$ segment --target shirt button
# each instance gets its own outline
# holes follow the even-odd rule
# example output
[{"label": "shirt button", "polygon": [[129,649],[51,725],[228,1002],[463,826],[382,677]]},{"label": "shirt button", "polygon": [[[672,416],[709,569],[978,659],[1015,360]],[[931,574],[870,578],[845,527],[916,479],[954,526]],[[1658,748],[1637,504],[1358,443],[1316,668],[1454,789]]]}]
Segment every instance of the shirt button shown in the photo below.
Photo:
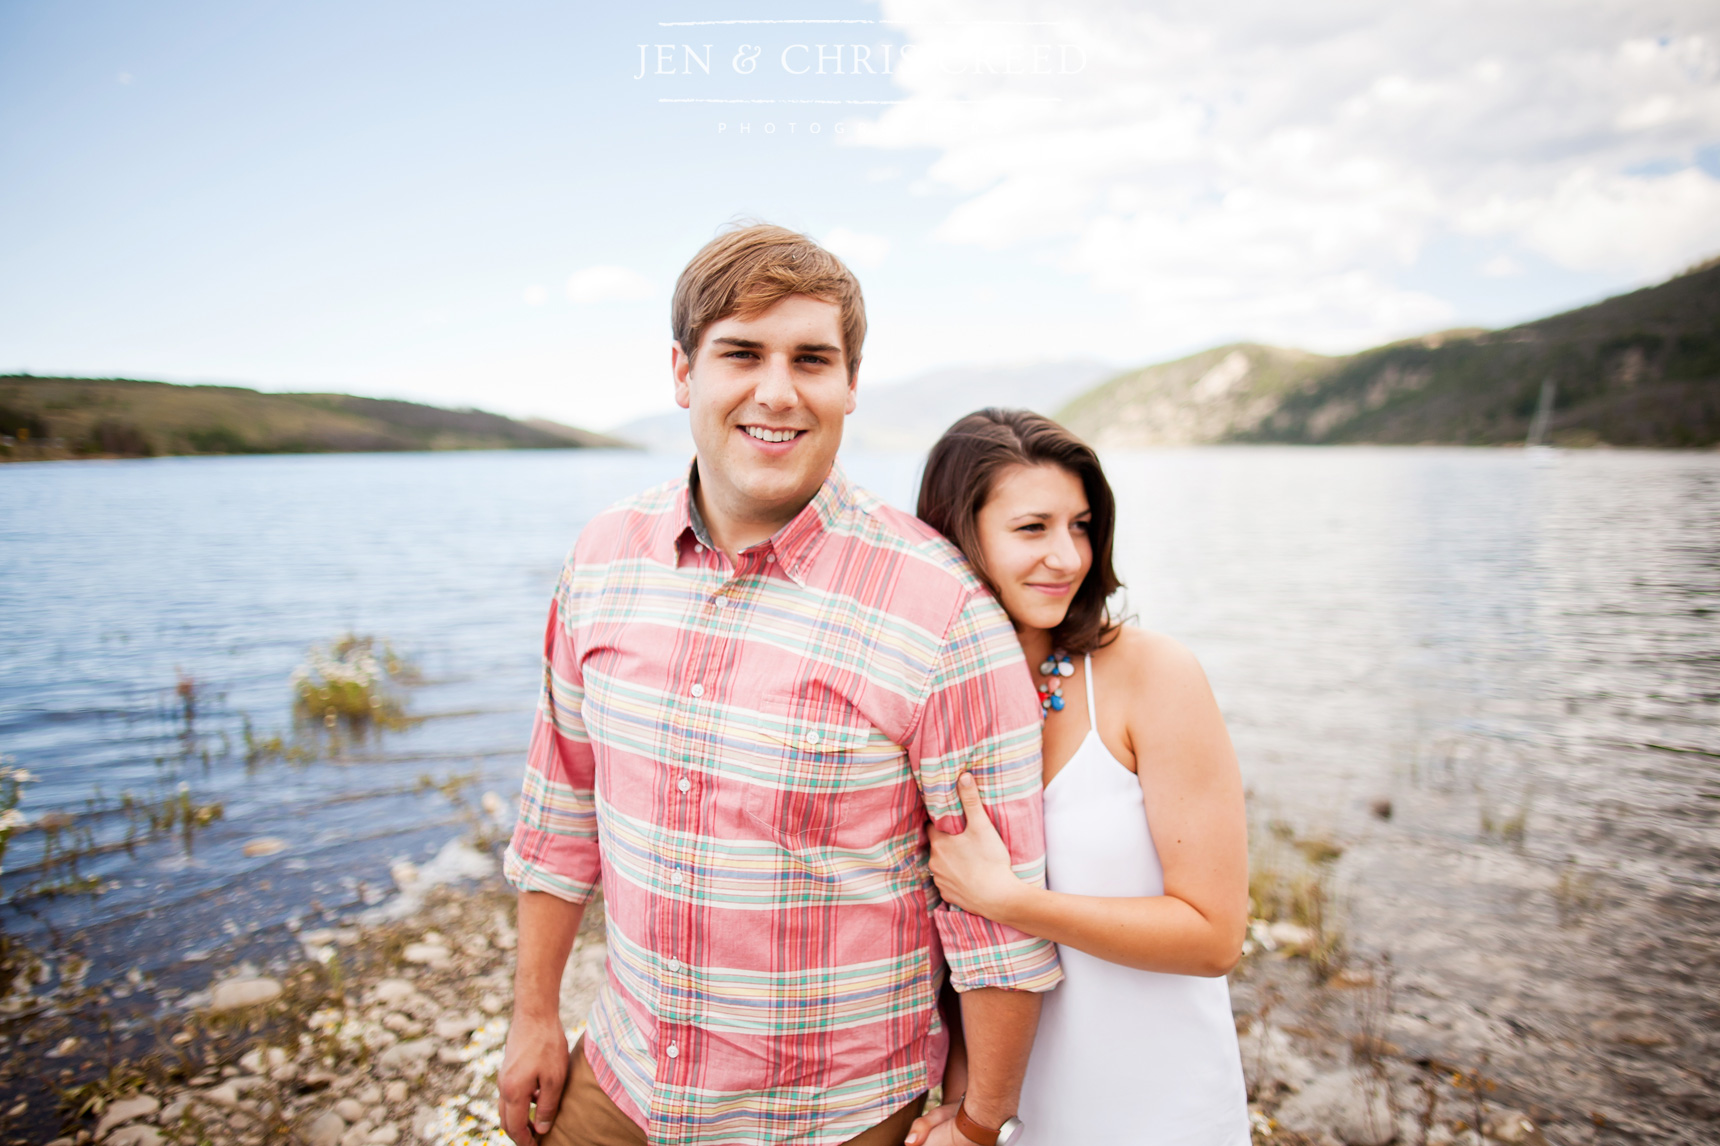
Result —
[{"label": "shirt button", "polygon": [[814,745],[818,744],[820,740],[820,736],[818,732],[814,730],[807,733],[805,737],[805,742],[809,745]]},{"label": "shirt button", "polygon": [[691,695],[695,697],[701,697],[705,691],[701,683],[696,683],[691,686],[690,691]]},{"label": "shirt button", "polygon": [[705,551],[705,546],[701,543],[696,543],[694,548],[696,553],[701,554]]},{"label": "shirt button", "polygon": [[691,783],[688,778],[682,777],[677,784],[678,790],[683,793],[690,791]]},{"label": "shirt button", "polygon": [[667,969],[671,972],[678,973],[683,969],[683,964],[678,958],[670,957],[666,962]]},{"label": "shirt button", "polygon": [[767,564],[771,564],[775,562],[774,554],[767,554],[765,557],[765,561]]},{"label": "shirt button", "polygon": [[665,1049],[665,1055],[671,1059],[677,1058],[679,1054],[678,1046],[671,1042]]},{"label": "shirt button", "polygon": [[676,885],[680,885],[684,883],[685,878],[684,874],[681,870],[677,869],[672,872],[671,878],[671,882]]}]

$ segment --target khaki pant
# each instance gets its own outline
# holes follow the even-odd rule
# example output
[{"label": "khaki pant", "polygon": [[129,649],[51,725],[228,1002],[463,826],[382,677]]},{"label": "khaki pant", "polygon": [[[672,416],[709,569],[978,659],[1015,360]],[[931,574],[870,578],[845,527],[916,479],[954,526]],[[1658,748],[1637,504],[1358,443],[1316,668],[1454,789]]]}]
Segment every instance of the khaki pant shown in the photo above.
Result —
[{"label": "khaki pant", "polygon": [[[539,1141],[546,1146],[648,1146],[645,1131],[620,1109],[602,1089],[586,1056],[583,1036],[571,1052],[568,1075],[556,1120],[549,1132]],[[923,1105],[923,1097],[915,1099],[883,1122],[849,1140],[844,1146],[900,1146]]]}]

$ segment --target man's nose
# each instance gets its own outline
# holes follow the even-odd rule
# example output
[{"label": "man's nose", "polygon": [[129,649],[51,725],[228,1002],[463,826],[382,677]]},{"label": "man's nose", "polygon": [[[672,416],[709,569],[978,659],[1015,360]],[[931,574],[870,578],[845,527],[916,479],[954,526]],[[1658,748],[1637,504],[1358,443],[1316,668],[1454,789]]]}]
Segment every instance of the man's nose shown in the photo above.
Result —
[{"label": "man's nose", "polygon": [[772,410],[788,409],[798,405],[798,393],[794,385],[790,363],[786,357],[770,356],[756,383],[753,398],[759,405]]}]

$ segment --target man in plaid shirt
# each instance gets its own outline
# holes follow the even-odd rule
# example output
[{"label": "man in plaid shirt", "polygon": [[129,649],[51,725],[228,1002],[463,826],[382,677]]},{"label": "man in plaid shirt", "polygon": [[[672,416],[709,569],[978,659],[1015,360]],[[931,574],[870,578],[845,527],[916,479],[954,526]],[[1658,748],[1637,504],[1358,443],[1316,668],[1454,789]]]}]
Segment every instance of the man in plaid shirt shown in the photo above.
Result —
[{"label": "man in plaid shirt", "polygon": [[[928,528],[849,483],[835,462],[845,415],[852,411],[865,322],[860,286],[840,261],[793,231],[761,225],[723,234],[694,256],[675,288],[673,369],[678,403],[689,410],[698,455],[686,477],[613,506],[586,526],[561,575],[546,630],[544,681],[507,873],[520,892],[515,1006],[501,1079],[503,1129],[519,1144],[900,1145],[929,1088],[941,1082],[949,1043],[937,1002],[946,973],[959,994],[969,1063],[963,1134],[952,1121],[935,1128],[930,1146],[990,1145],[1013,1114],[1044,992],[1061,980],[1054,945],[941,904],[927,870],[926,825],[961,830],[956,777],[971,771],[1022,878],[1043,883],[1039,705],[1011,625],[951,545]],[[600,883],[606,899],[607,979],[571,1056],[558,1015],[559,981],[583,911]]]}]

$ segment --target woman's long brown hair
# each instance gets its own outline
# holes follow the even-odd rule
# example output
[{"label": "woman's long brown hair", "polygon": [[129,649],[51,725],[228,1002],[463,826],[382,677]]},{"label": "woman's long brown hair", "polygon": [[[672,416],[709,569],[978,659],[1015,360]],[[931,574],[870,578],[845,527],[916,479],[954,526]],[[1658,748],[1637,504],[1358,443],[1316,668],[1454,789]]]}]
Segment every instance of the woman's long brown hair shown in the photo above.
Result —
[{"label": "woman's long brown hair", "polygon": [[1080,478],[1089,504],[1092,565],[1077,590],[1063,622],[1052,633],[1054,647],[1079,655],[1111,643],[1119,627],[1107,608],[1110,596],[1121,586],[1113,567],[1115,499],[1094,451],[1072,433],[1049,418],[1026,410],[986,408],[963,417],[947,430],[929,452],[917,503],[917,516],[948,538],[960,549],[983,582],[996,593],[979,544],[977,517],[990,495],[999,472],[1012,465],[1055,465]]}]

